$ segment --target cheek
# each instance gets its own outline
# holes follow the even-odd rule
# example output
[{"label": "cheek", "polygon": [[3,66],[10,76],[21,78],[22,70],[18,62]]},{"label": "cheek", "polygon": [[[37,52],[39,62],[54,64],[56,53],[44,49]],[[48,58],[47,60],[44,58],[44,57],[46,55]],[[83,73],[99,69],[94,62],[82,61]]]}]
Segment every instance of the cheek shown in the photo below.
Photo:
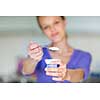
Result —
[{"label": "cheek", "polygon": [[60,24],[56,26],[56,30],[61,31],[65,31],[65,25],[64,24]]},{"label": "cheek", "polygon": [[49,37],[51,34],[52,33],[48,30],[44,30],[46,31],[43,31],[46,36]]}]

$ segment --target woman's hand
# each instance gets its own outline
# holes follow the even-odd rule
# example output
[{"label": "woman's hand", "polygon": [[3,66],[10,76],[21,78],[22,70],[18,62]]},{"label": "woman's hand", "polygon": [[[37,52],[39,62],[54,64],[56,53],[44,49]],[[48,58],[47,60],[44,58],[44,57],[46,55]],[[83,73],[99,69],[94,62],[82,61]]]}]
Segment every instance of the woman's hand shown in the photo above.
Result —
[{"label": "woman's hand", "polygon": [[35,68],[37,64],[42,58],[43,54],[42,47],[36,43],[34,42],[30,42],[28,46],[28,53],[29,57],[23,60],[23,66],[22,73],[27,75],[28,73],[29,75],[32,74],[35,70]]},{"label": "woman's hand", "polygon": [[38,44],[34,42],[31,41],[29,44],[28,49],[28,54],[32,60],[33,58],[34,61],[38,61],[39,62],[42,58],[43,54],[42,47]]},{"label": "woman's hand", "polygon": [[52,64],[58,64],[59,63],[60,66],[57,68],[45,68],[46,74],[46,75],[51,76],[52,76],[52,79],[56,81],[59,81],[70,80],[70,77],[67,72],[66,64],[61,63],[63,62],[55,62],[53,63],[52,61]]}]

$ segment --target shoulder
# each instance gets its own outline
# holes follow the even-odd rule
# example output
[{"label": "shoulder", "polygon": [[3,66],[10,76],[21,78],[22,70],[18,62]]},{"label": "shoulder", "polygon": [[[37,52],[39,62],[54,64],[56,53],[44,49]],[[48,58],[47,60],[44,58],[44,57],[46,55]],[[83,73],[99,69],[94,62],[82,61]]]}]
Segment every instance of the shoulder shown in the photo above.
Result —
[{"label": "shoulder", "polygon": [[79,55],[79,57],[90,59],[92,59],[92,56],[90,52],[85,51],[77,49],[75,49],[77,55]]}]

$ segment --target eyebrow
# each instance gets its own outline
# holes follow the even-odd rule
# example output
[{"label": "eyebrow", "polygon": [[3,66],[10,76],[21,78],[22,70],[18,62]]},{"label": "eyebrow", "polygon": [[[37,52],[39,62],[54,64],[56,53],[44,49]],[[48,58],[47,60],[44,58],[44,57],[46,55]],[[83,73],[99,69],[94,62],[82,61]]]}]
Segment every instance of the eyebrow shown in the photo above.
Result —
[{"label": "eyebrow", "polygon": [[[41,28],[46,27],[50,25],[44,24],[40,26],[43,27]],[[59,21],[61,20],[59,19],[55,19],[54,22]]]}]

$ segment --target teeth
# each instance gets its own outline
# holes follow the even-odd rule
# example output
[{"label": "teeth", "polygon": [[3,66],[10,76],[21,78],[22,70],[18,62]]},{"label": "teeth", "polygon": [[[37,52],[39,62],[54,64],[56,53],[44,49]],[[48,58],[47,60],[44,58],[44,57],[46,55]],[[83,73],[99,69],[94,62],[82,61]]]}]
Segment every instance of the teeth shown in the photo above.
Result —
[{"label": "teeth", "polygon": [[57,47],[49,47],[49,50],[54,51],[59,51],[59,48]]}]

